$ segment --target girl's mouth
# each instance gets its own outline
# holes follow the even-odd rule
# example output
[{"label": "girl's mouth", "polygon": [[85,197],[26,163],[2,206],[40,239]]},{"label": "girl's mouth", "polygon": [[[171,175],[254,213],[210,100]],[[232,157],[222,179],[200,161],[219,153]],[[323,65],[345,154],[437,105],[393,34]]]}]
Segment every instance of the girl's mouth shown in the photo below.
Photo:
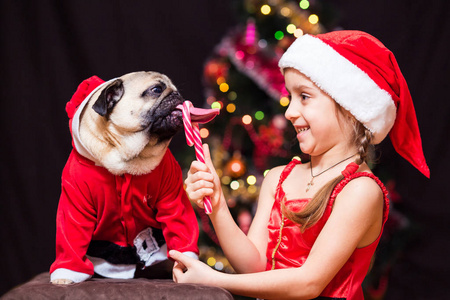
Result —
[{"label": "girl's mouth", "polygon": [[310,130],[310,127],[296,127],[297,135],[297,139],[299,139]]}]

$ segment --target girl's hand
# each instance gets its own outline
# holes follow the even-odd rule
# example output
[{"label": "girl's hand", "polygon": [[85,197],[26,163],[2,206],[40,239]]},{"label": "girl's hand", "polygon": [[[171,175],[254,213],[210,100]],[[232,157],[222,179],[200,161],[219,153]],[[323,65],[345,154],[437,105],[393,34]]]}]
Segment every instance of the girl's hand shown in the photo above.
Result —
[{"label": "girl's hand", "polygon": [[175,250],[168,251],[170,257],[175,260],[175,264],[173,268],[173,281],[179,283],[196,283],[209,285],[213,285],[214,279],[218,274],[218,272],[213,270],[207,265],[193,258],[187,256]]},{"label": "girl's hand", "polygon": [[203,144],[203,150],[205,158],[205,164],[198,161],[193,161],[189,170],[185,181],[187,194],[190,200],[196,203],[200,207],[204,207],[203,200],[204,196],[210,196],[213,209],[218,206],[221,200],[222,191],[219,177],[218,176],[211,160],[209,148],[207,144]]}]

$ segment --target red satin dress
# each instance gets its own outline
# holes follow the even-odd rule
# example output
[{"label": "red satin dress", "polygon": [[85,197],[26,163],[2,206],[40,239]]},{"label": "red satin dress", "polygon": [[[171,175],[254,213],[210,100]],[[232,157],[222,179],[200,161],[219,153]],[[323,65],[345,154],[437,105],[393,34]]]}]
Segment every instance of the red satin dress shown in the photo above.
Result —
[{"label": "red satin dress", "polygon": [[[368,271],[371,259],[378,244],[386,221],[388,216],[389,206],[387,195],[387,190],[377,177],[370,173],[360,172],[355,173],[356,169],[352,169],[350,164],[342,173],[345,177],[341,182],[337,184],[331,195],[323,216],[318,222],[303,233],[300,232],[299,226],[282,215],[281,210],[281,202],[285,196],[283,189],[282,184],[296,164],[301,162],[297,160],[292,160],[285,168],[282,173],[276,191],[275,200],[268,225],[269,235],[268,247],[266,252],[267,262],[266,270],[301,267],[306,260],[316,239],[327,221],[331,213],[333,204],[337,196],[349,181],[355,178],[363,176],[370,177],[379,185],[383,192],[384,196],[384,202],[383,223],[381,232],[376,241],[365,247],[356,249],[348,260],[332,280],[326,287],[321,294],[320,299],[364,299],[361,284]],[[295,210],[304,206],[311,199],[299,199],[295,200],[285,200],[288,207]]]}]

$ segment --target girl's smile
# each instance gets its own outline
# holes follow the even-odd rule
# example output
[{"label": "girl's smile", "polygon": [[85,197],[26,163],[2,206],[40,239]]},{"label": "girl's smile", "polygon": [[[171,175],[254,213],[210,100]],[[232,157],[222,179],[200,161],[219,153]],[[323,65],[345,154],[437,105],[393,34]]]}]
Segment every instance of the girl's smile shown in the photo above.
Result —
[{"label": "girl's smile", "polygon": [[285,76],[286,88],[290,94],[290,103],[288,108],[285,113],[285,117],[292,123],[297,133],[297,138],[302,152],[314,156],[323,154],[331,149],[336,149],[341,156],[343,151],[349,151],[344,147],[347,146],[346,126],[342,126],[339,121],[342,113],[337,110],[337,106],[334,100],[320,89],[307,77],[295,69],[289,68],[285,70]]},{"label": "girl's smile", "polygon": [[307,131],[311,128],[307,127],[302,127],[294,126],[297,132],[297,139],[300,140],[303,135],[307,133]]}]

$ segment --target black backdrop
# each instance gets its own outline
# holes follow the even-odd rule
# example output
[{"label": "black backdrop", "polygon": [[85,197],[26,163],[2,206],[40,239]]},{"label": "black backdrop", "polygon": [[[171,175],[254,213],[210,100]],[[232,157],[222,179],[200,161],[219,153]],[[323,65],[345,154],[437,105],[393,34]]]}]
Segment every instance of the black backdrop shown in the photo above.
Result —
[{"label": "black backdrop", "polygon": [[[63,107],[82,80],[95,74],[106,80],[131,71],[146,70],[157,70],[170,76],[186,98],[199,105],[203,102],[201,75],[204,61],[229,28],[236,23],[229,1],[198,0],[194,1],[108,1],[52,0],[30,1],[0,0],[0,66],[1,70],[0,149],[0,295],[10,288],[49,268],[54,256],[55,215],[60,189],[60,175],[71,148],[66,115]],[[450,265],[447,253],[449,248],[449,201],[444,189],[449,156],[450,108],[447,89],[450,83],[449,64],[450,42],[450,1],[369,0],[327,0],[334,6],[342,28],[364,30],[376,36],[394,52],[411,89],[423,140],[425,156],[431,169],[432,179],[428,180],[393,152],[389,142],[384,142],[382,163],[390,165],[397,181],[397,189],[404,199],[406,208],[411,217],[420,226],[418,235],[393,269],[387,299],[445,299],[449,291],[448,282]],[[179,134],[172,145],[176,145],[184,141]]]}]

